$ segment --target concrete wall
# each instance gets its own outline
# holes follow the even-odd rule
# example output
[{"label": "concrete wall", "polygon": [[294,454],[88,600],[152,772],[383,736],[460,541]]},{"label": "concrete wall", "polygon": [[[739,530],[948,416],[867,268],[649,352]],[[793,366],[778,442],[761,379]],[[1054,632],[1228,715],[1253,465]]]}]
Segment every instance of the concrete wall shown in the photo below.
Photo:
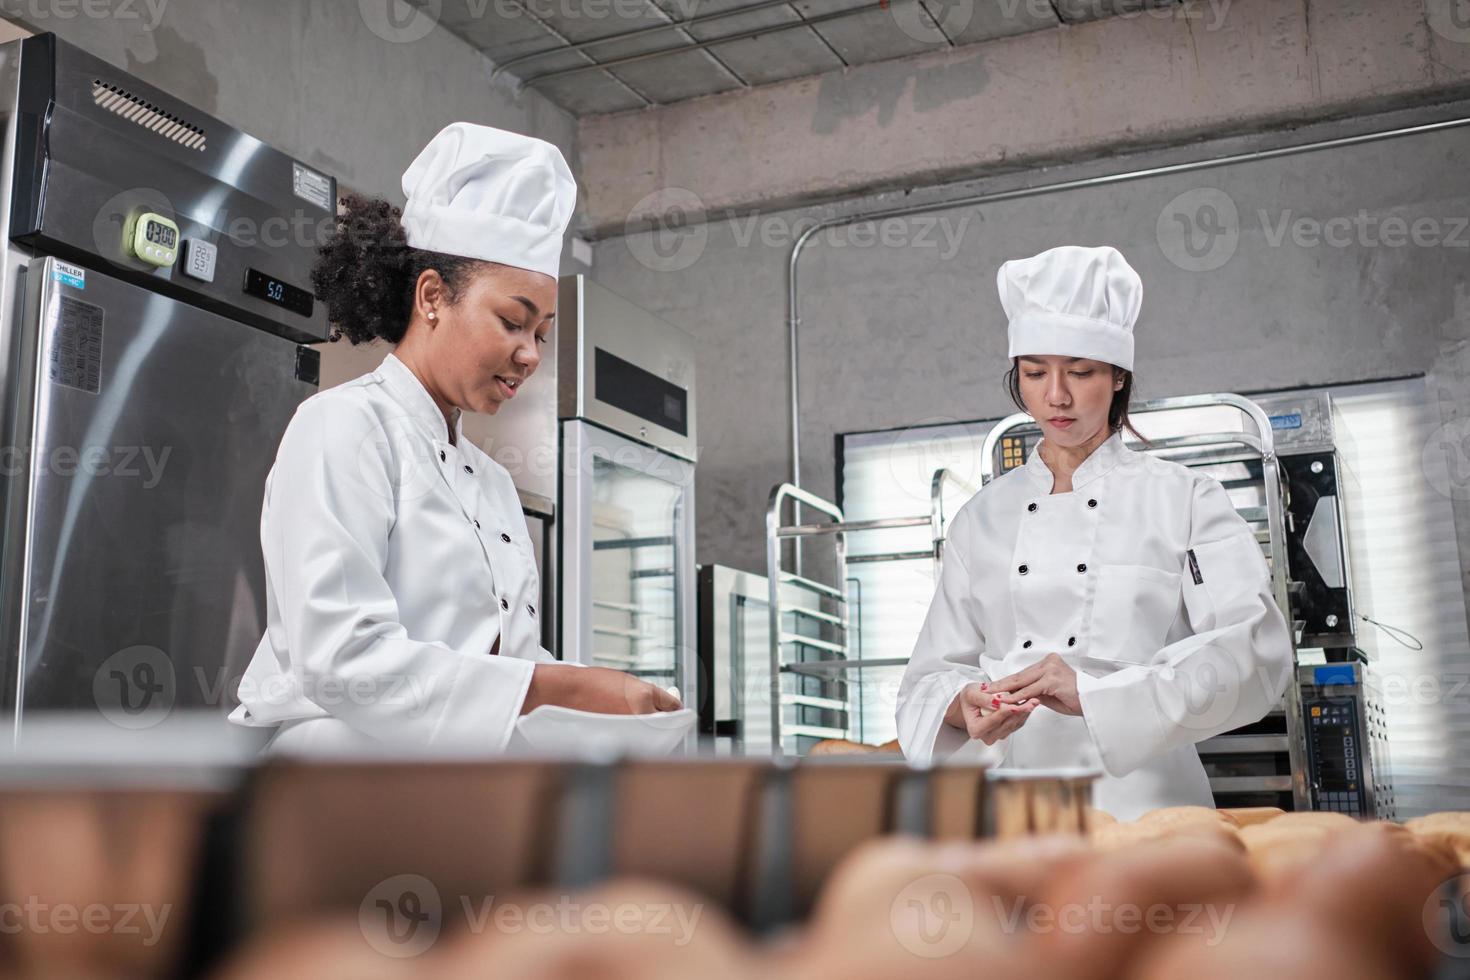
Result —
[{"label": "concrete wall", "polygon": [[779,208],[1101,156],[1127,150],[1464,97],[1470,90],[1470,27],[1460,22],[1456,0],[1190,0],[1089,23],[1043,31],[685,102],[654,110],[586,118],[579,141],[588,178],[588,220],[597,235],[622,234],[625,224],[654,221],[671,208],[662,195],[671,187],[691,192],[711,211]]},{"label": "concrete wall", "polygon": [[[1006,364],[1005,323],[993,283],[1000,262],[1064,243],[1114,244],[1128,256],[1146,283],[1136,365],[1140,398],[1219,390],[1255,391],[1428,373],[1450,419],[1465,414],[1470,369],[1470,129],[1465,128],[946,212],[860,233],[856,227],[818,236],[801,261],[804,484],[826,497],[834,494],[834,436],[842,432],[1001,416],[1013,410],[999,383]],[[786,265],[792,233],[829,208],[775,213],[612,239],[597,245],[593,275],[612,289],[692,332],[700,341],[699,560],[763,571],[763,511],[768,492],[788,474]],[[1252,137],[1024,178],[1046,180],[1238,152],[1283,142],[1280,137]],[[1300,142],[1423,121],[1418,113],[1303,129],[1290,138]]]}]

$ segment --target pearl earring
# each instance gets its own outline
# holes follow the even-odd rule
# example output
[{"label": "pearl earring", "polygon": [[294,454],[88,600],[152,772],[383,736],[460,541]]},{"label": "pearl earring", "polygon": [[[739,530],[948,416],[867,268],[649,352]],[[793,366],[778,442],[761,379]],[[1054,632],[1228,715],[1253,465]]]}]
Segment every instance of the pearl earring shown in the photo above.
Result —
[{"label": "pearl earring", "polygon": [[437,315],[434,311],[427,312],[427,318],[431,321],[437,320]]}]

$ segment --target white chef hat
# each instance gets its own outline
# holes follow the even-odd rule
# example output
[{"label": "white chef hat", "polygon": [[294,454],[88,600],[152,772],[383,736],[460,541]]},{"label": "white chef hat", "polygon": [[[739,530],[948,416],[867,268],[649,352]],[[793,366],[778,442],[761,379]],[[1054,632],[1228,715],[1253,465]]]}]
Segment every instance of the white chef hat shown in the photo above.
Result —
[{"label": "white chef hat", "polygon": [[432,139],[403,174],[401,187],[408,200],[401,217],[409,245],[417,248],[488,261],[557,276],[563,237],[576,201],[576,183],[559,149],[543,140],[472,123],[458,122],[445,127]]},{"label": "white chef hat", "polygon": [[1134,356],[1133,329],[1141,309],[1142,281],[1120,252],[1111,247],[1061,246],[1026,259],[1008,261],[999,268],[997,286],[1009,323],[1009,356],[1058,355],[1094,359],[1132,371]]}]

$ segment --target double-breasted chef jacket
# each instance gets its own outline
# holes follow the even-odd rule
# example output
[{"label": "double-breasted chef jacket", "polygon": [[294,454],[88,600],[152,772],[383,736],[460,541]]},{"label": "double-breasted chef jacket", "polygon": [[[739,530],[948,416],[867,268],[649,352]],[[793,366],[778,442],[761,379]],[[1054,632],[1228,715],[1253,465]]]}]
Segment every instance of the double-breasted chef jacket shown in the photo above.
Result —
[{"label": "double-breasted chef jacket", "polygon": [[[1194,743],[1259,719],[1280,701],[1295,659],[1286,623],[1272,596],[1269,571],[1255,537],[1216,480],[1124,445],[1120,434],[1113,434],[1075,470],[1072,492],[1052,494],[1053,476],[1037,451],[1025,465],[994,480],[964,506],[951,524],[939,583],[900,688],[897,719],[901,744],[909,759],[929,763],[957,757],[1024,769],[1079,767],[1100,770],[1094,804],[1123,820],[1170,804],[1212,806],[1211,791]],[[1017,732],[989,748],[944,722],[945,711],[965,684],[1010,676],[1055,651],[1075,670],[1082,716],[1068,716],[1040,706]]]},{"label": "double-breasted chef jacket", "polygon": [[540,589],[534,556],[510,473],[457,433],[451,444],[444,415],[410,369],[391,353],[376,371],[305,400],[286,429],[266,485],[261,531],[267,582],[267,628],[239,687],[239,705],[230,720],[249,726],[280,726],[270,751],[311,754],[384,744],[405,750],[439,746],[471,751],[499,752],[509,741],[536,664],[556,661],[540,644]]}]

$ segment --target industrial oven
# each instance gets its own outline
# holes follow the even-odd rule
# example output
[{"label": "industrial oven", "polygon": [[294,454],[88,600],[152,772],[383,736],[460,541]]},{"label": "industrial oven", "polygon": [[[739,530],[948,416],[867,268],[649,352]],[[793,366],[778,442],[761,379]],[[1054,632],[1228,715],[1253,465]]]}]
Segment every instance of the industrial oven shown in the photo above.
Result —
[{"label": "industrial oven", "polygon": [[1391,819],[1396,816],[1384,707],[1370,652],[1375,648],[1358,630],[1363,621],[1355,601],[1355,559],[1349,536],[1363,503],[1348,458],[1356,458],[1352,434],[1329,394],[1321,391],[1262,397],[1258,400],[1271,419],[1285,489],[1288,557],[1292,611],[1298,646],[1298,684],[1303,706],[1304,753],[1313,808]]}]

